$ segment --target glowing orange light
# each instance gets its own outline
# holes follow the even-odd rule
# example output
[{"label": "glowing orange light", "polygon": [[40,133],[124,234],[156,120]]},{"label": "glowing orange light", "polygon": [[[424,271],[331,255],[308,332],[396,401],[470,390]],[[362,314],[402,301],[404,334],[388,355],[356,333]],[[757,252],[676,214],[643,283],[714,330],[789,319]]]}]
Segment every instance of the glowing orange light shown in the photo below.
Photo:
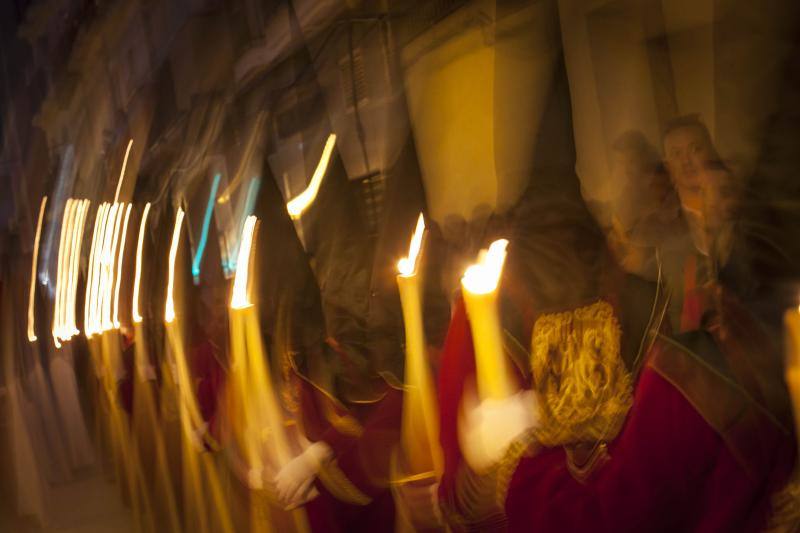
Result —
[{"label": "glowing orange light", "polygon": [[237,270],[235,275],[232,293],[231,304],[231,309],[242,309],[251,306],[247,293],[249,273],[249,260],[255,226],[257,221],[256,217],[251,215],[247,217],[243,228],[237,263]]},{"label": "glowing orange light", "polygon": [[313,202],[316,198],[332,154],[336,141],[336,135],[332,133],[328,138],[325,145],[319,162],[306,189],[287,203],[287,210],[293,220],[301,217],[303,213]]},{"label": "glowing orange light", "polygon": [[142,253],[146,224],[151,205],[149,202],[145,205],[140,224],[137,246],[134,283],[133,290],[132,313],[132,319],[134,323],[138,323],[142,322],[142,317],[139,310],[139,297],[142,261]]},{"label": "glowing orange light", "polygon": [[173,294],[174,288],[174,272],[177,253],[181,232],[181,228],[184,217],[184,211],[178,207],[172,238],[169,256],[169,267],[168,282],[165,309],[165,322],[170,323],[174,321],[175,317],[174,298]]},{"label": "glowing orange light", "polygon": [[416,273],[418,256],[421,248],[422,240],[425,229],[425,224],[423,215],[420,213],[415,230],[410,243],[408,256],[399,260],[397,267],[400,275],[407,277],[414,275]]},{"label": "glowing orange light", "polygon": [[31,272],[29,294],[28,317],[28,322],[27,335],[30,342],[36,341],[35,328],[34,306],[35,294],[36,272],[38,261],[38,252],[44,213],[47,200],[46,196],[41,199],[36,232],[35,234]]}]

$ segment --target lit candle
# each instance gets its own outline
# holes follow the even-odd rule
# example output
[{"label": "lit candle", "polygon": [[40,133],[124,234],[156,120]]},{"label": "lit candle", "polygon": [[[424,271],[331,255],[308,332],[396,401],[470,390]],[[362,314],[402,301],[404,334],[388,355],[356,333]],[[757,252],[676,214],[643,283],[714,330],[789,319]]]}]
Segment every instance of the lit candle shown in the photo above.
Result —
[{"label": "lit candle", "polygon": [[472,332],[475,353],[478,391],[482,399],[492,398],[499,399],[509,396],[513,390],[508,376],[497,307],[497,289],[505,260],[508,241],[504,239],[493,241],[488,250],[482,250],[477,263],[467,268],[461,281],[464,301]]},{"label": "lit candle", "polygon": [[[150,362],[145,347],[144,329],[142,325],[143,318],[140,312],[139,302],[139,298],[142,270],[142,262],[144,239],[146,231],[146,226],[151,205],[148,201],[145,206],[142,215],[139,228],[137,243],[135,263],[132,303],[132,322],[134,326],[135,338],[135,369],[142,383],[155,376],[155,371]],[[145,389],[145,393],[149,395],[149,389]]]},{"label": "lit candle", "polygon": [[132,320],[134,324],[142,322],[142,316],[139,310],[139,297],[142,268],[142,259],[144,239],[147,220],[151,205],[148,201],[144,208],[140,224],[137,245],[135,268],[132,303]]},{"label": "lit candle", "polygon": [[180,207],[176,213],[176,217],[169,254],[169,261],[168,280],[165,310],[165,322],[170,323],[174,321],[175,317],[174,294],[173,296],[175,262],[176,262],[178,246],[180,239],[181,229],[184,217],[184,212]]},{"label": "lit candle", "polygon": [[420,214],[409,248],[409,254],[398,262],[398,273],[397,280],[404,320],[406,357],[405,364],[405,382],[406,388],[403,401],[402,438],[406,461],[412,475],[433,471],[438,478],[442,472],[442,455],[438,443],[438,409],[426,356],[426,344],[424,335],[418,267],[425,225],[423,215]]},{"label": "lit candle", "polygon": [[[266,463],[279,468],[293,460],[293,456],[280,404],[272,381],[267,352],[261,335],[257,307],[250,301],[249,286],[253,242],[258,219],[251,215],[246,218],[243,228],[237,260],[229,311],[232,364],[231,371],[236,392],[234,400],[239,416],[233,425],[241,434],[247,464],[253,479],[254,488],[260,488]],[[291,512],[296,531],[309,531],[307,516],[301,507]],[[252,516],[263,516],[264,510],[261,503],[253,499]]]},{"label": "lit candle", "polygon": [[786,360],[785,377],[792,401],[795,419],[796,429],[800,432],[800,306],[786,311],[784,317],[785,330]]},{"label": "lit candle", "polygon": [[[231,318],[233,347],[236,352],[234,358],[244,404],[244,410],[249,422],[268,429],[273,438],[272,444],[278,464],[282,465],[292,459],[283,420],[271,380],[268,366],[263,362],[267,359],[259,325],[256,307],[252,305],[248,294],[252,244],[257,221],[256,216],[248,216],[244,225],[237,263],[237,269],[233,285],[231,303]],[[249,445],[257,449],[258,443],[250,441]],[[250,435],[262,434],[258,431]]]},{"label": "lit candle", "polygon": [[127,234],[127,229],[132,205],[127,203],[122,230],[122,234],[119,243],[119,251],[117,255],[117,261],[115,287],[113,306],[113,318],[112,322],[114,329],[119,329],[121,325],[119,319],[119,298],[120,288],[122,281],[122,270],[124,258],[124,253]]},{"label": "lit candle", "polygon": [[[206,428],[194,388],[194,383],[186,356],[185,345],[181,330],[180,317],[175,310],[175,270],[185,212],[180,207],[177,212],[173,230],[168,262],[168,280],[164,320],[168,343],[172,358],[171,362],[178,403],[183,445],[185,483],[184,488],[187,505],[197,516],[200,523],[199,530],[206,531],[213,516],[219,521],[219,529],[224,533],[234,533],[232,520],[216,464],[211,456],[202,452],[202,445],[197,441]],[[211,509],[206,509],[204,504],[209,501],[213,502]]]}]

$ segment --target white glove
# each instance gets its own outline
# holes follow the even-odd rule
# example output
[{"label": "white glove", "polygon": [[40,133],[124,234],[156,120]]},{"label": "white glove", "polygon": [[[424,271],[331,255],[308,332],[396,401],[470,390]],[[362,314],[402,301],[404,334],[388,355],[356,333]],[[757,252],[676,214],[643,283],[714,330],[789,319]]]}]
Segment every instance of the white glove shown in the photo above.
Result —
[{"label": "white glove", "polygon": [[470,466],[477,471],[483,471],[503,458],[510,444],[523,433],[538,424],[540,417],[537,399],[533,391],[524,390],[503,399],[488,399],[479,403],[474,393],[465,393],[464,401],[459,426],[459,441],[464,456]]},{"label": "white glove", "polygon": [[307,498],[312,488],[312,483],[326,461],[332,457],[332,451],[326,443],[320,441],[312,444],[299,455],[281,468],[274,480],[276,493],[280,502],[287,509],[295,507],[303,503]]}]

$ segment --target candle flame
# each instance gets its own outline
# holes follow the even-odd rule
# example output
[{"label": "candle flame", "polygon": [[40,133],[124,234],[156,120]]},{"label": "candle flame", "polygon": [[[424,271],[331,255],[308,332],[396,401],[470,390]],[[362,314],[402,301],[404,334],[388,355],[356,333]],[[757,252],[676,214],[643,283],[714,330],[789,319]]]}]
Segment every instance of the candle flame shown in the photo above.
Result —
[{"label": "candle flame", "polygon": [[237,262],[237,270],[235,275],[232,293],[231,304],[231,309],[241,309],[249,307],[251,304],[248,299],[247,290],[248,286],[250,255],[254,231],[257,220],[256,216],[250,215],[245,221],[243,229]]},{"label": "candle flame", "polygon": [[496,290],[502,271],[506,256],[506,248],[508,244],[508,240],[504,239],[500,239],[493,242],[487,250],[482,250],[479,255],[478,262],[472,265],[467,268],[461,281],[464,288],[474,294],[487,294]]},{"label": "candle flame", "polygon": [[78,269],[84,224],[89,205],[89,200],[82,200],[68,199],[65,205],[59,245],[52,332],[54,343],[57,348],[61,348],[61,342],[68,341],[78,332],[75,314],[75,305],[78,277]]},{"label": "candle flame", "polygon": [[104,272],[102,288],[102,304],[101,323],[102,327],[101,331],[108,331],[114,328],[113,318],[112,320],[113,292],[115,279],[115,260],[117,256],[117,249],[123,215],[124,205],[116,203],[112,206],[112,216],[110,224],[114,232],[107,233],[106,245],[109,245],[104,249],[103,260]]},{"label": "candle flame", "polygon": [[78,205],[77,224],[74,228],[72,235],[72,241],[70,255],[70,265],[68,281],[67,308],[66,324],[64,324],[66,336],[66,340],[70,339],[75,335],[79,333],[77,326],[76,314],[76,298],[79,275],[79,264],[82,247],[84,227],[90,205],[89,200],[81,200]]},{"label": "candle flame", "polygon": [[306,189],[287,203],[287,210],[292,219],[299,219],[307,208],[312,204],[316,197],[331,157],[336,140],[336,135],[331,133],[328,138],[324,147],[321,157],[310,182]]},{"label": "candle flame", "polygon": [[33,342],[37,340],[35,333],[34,301],[35,299],[35,284],[36,272],[38,261],[38,252],[44,213],[47,200],[46,196],[41,199],[36,232],[35,234],[31,272],[29,294],[28,317],[28,322],[27,335],[30,342]]},{"label": "candle flame", "polygon": [[95,333],[99,332],[99,328],[96,322],[96,310],[97,297],[99,286],[101,247],[105,225],[105,221],[107,217],[109,208],[109,204],[104,202],[99,208],[96,214],[89,260],[88,272],[85,291],[84,314],[84,331],[87,338],[91,338]]},{"label": "candle flame", "polygon": [[142,255],[143,242],[146,226],[147,219],[151,205],[149,202],[145,205],[140,224],[137,246],[133,292],[132,309],[132,319],[134,323],[138,323],[142,322],[142,317],[139,310],[139,298],[141,271]]},{"label": "candle flame", "polygon": [[132,205],[131,204],[127,204],[123,225],[121,240],[119,246],[119,252],[117,255],[117,262],[116,281],[113,312],[113,325],[116,330],[120,328],[119,316],[118,312],[119,308],[119,295],[122,278],[122,269],[124,258],[124,252],[126,240],[128,223]]},{"label": "candle flame", "polygon": [[421,248],[422,240],[425,229],[424,215],[420,213],[409,247],[409,253],[407,257],[401,258],[398,262],[397,267],[400,274],[405,277],[413,276],[416,272],[419,253]]},{"label": "candle flame", "polygon": [[178,208],[176,215],[176,219],[173,232],[169,256],[169,270],[167,291],[165,309],[165,323],[172,323],[175,318],[174,297],[173,293],[174,289],[174,273],[178,247],[180,239],[182,223],[184,218],[184,212],[182,208]]},{"label": "candle flame", "polygon": [[70,259],[70,247],[75,219],[77,203],[72,199],[68,199],[65,205],[62,222],[59,245],[56,282],[52,332],[54,343],[57,348],[61,347],[60,341],[67,337],[64,330],[67,317],[67,284]]},{"label": "candle flame", "polygon": [[65,257],[67,253],[65,243],[67,235],[70,231],[73,218],[73,203],[72,199],[68,199],[64,207],[60,232],[60,236],[57,260],[57,273],[56,277],[54,305],[52,334],[56,348],[60,348],[61,346],[59,339],[60,326],[63,322],[62,312],[64,308],[63,296],[65,284],[63,282]]}]

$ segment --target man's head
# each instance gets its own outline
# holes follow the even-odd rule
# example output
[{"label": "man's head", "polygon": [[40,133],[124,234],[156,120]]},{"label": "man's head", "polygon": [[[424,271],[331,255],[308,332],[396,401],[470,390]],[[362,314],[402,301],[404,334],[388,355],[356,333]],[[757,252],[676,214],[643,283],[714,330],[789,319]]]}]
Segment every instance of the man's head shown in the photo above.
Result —
[{"label": "man's head", "polygon": [[669,123],[663,136],[664,159],[672,181],[678,193],[684,213],[695,238],[695,243],[702,249],[707,249],[709,239],[713,239],[732,220],[732,213],[737,201],[737,188],[731,173],[725,166],[717,153],[708,130],[696,114],[677,118]]}]

